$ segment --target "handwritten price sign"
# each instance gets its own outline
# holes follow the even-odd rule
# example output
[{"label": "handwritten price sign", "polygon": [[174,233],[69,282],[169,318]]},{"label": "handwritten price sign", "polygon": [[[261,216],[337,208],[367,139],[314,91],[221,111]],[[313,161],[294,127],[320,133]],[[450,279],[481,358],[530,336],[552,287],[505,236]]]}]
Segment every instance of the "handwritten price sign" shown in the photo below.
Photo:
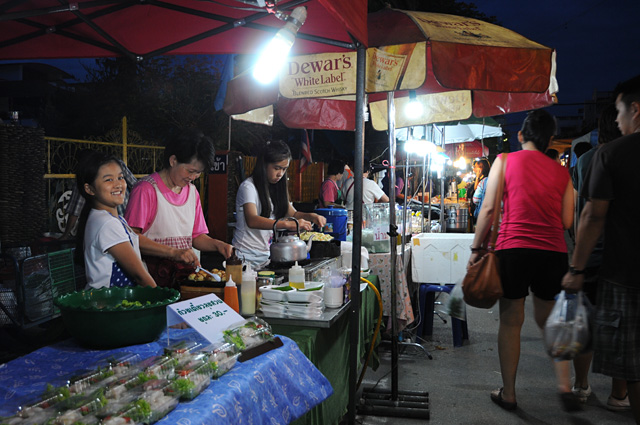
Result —
[{"label": "handwritten price sign", "polygon": [[167,325],[170,326],[185,322],[212,343],[222,338],[222,331],[227,329],[230,325],[245,320],[213,293],[203,296],[172,304],[167,306]]}]

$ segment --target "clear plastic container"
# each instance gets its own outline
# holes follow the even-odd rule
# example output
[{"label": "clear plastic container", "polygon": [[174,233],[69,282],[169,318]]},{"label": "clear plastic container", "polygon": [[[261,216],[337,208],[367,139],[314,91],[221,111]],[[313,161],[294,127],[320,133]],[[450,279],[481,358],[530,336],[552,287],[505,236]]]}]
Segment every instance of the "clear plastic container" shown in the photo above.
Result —
[{"label": "clear plastic container", "polygon": [[294,265],[289,269],[288,277],[289,281],[289,286],[298,289],[304,289],[305,276],[305,272],[303,267],[299,266],[297,260]]},{"label": "clear plastic container", "polygon": [[184,365],[176,370],[177,377],[172,385],[176,393],[180,395],[180,399],[187,400],[191,400],[209,386],[213,372],[209,363],[206,358],[200,358]]},{"label": "clear plastic container", "polygon": [[259,345],[269,340],[273,339],[273,334],[269,325],[261,319],[253,317],[240,324],[231,327],[223,332],[224,340],[235,345],[238,350],[242,351]]},{"label": "clear plastic container", "polygon": [[246,270],[242,273],[242,283],[240,289],[241,296],[240,313],[243,315],[251,315],[255,314],[256,300],[256,282],[257,276],[256,272],[251,269],[250,265],[248,265]]}]

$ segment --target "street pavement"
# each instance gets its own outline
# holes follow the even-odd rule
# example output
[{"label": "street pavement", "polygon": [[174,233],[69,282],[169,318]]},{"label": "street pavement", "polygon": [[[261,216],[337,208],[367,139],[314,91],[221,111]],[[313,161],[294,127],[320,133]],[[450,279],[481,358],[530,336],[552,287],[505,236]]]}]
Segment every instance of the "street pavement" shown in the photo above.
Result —
[{"label": "street pavement", "polygon": [[[497,347],[498,316],[498,306],[488,310],[467,307],[469,339],[462,347],[453,348],[451,325],[447,315],[448,324],[443,323],[438,317],[434,317],[433,336],[422,345],[434,356],[431,361],[418,349],[408,348],[399,357],[398,390],[425,391],[429,393],[430,421],[402,418],[389,418],[373,416],[357,416],[357,423],[370,425],[379,424],[396,424],[411,425],[415,424],[446,425],[462,424],[477,425],[513,425],[517,424],[582,425],[635,424],[631,412],[611,412],[605,408],[611,385],[611,379],[607,376],[590,373],[590,382],[593,392],[582,411],[574,413],[563,412],[556,390],[552,364],[544,348],[540,332],[534,321],[531,297],[527,297],[525,322],[521,334],[521,353],[516,386],[518,409],[513,412],[505,411],[490,400],[490,391],[502,387]],[[380,351],[381,365],[377,371],[368,370],[361,387],[391,388],[389,345],[385,345]],[[448,295],[442,294],[439,301],[445,301]]]}]

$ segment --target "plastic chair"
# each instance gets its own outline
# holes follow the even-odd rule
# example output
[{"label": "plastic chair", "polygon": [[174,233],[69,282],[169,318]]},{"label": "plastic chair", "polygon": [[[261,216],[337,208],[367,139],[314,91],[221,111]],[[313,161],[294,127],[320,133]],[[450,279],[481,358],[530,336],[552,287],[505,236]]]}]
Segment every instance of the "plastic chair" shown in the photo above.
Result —
[{"label": "plastic chair", "polygon": [[[435,292],[442,292],[450,293],[454,285],[421,284],[419,294],[419,304],[421,319],[417,329],[417,333],[420,337],[424,335],[431,336],[433,332],[433,321],[435,298]],[[467,321],[451,317],[451,321],[454,347],[461,347],[463,344],[463,340],[469,340]]]}]

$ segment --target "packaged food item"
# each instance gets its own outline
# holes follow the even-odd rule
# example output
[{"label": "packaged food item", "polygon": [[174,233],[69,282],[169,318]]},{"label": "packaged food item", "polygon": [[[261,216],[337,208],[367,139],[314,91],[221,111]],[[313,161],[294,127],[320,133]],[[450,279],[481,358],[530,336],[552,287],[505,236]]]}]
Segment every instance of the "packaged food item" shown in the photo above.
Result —
[{"label": "packaged food item", "polygon": [[240,353],[234,344],[227,342],[220,342],[205,349],[209,353],[208,358],[209,366],[211,369],[213,378],[218,378],[232,369],[235,364]]},{"label": "packaged food item", "polygon": [[180,399],[187,400],[191,400],[203,391],[211,382],[212,370],[205,357],[204,357],[183,365],[176,370],[176,374],[177,376],[173,384],[175,391],[180,395]]},{"label": "packaged food item", "polygon": [[224,340],[235,345],[239,351],[243,351],[263,343],[274,338],[273,334],[269,325],[261,319],[253,316],[252,318],[240,323],[232,326],[223,332],[223,336]]}]

